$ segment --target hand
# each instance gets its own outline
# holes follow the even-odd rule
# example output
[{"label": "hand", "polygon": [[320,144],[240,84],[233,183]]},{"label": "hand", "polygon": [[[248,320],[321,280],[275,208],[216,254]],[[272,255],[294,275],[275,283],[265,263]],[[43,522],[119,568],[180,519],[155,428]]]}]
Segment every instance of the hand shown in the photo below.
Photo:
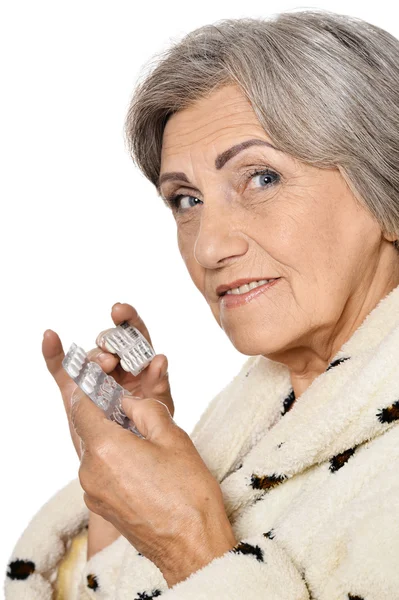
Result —
[{"label": "hand", "polygon": [[72,424],[82,441],[83,452],[79,472],[80,484],[85,491],[84,500],[88,508],[113,524],[138,551],[156,564],[169,584],[173,584],[181,578],[200,568],[236,545],[236,541],[226,514],[220,486],[203,461],[188,434],[175,423],[165,404],[153,398],[135,399],[124,397],[121,405],[145,439],[141,439],[128,430],[105,418],[102,411],[78,388],[73,394],[71,414]]},{"label": "hand", "polygon": [[[102,336],[111,329],[106,329],[97,336],[96,343],[105,353],[106,359],[100,363],[104,371],[111,374],[120,385],[131,392],[135,396],[142,398],[148,397],[152,397],[164,403],[173,417],[175,409],[171,393],[168,375],[168,362],[166,356],[162,354],[156,355],[151,362],[149,366],[136,376],[124,370],[119,363],[121,359],[115,354],[109,353],[106,347],[101,341]],[[113,306],[111,315],[116,325],[121,323],[127,321],[139,330],[149,342],[153,348],[153,344],[147,328],[143,321],[136,311],[131,305],[118,303]]]},{"label": "hand", "polygon": [[[166,355],[156,355],[150,365],[136,377],[124,371],[119,363],[119,358],[107,352],[104,347],[99,346],[87,353],[90,360],[98,363],[106,373],[111,374],[119,384],[130,391],[135,395],[150,395],[164,402],[173,416],[174,406],[169,384],[167,370],[168,365]],[[62,366],[62,361],[65,355],[61,341],[57,333],[51,330],[47,330],[42,343],[42,351],[47,367],[57,384],[62,396],[67,416],[69,428],[72,440],[79,459],[81,458],[81,441],[71,424],[70,415],[70,407],[72,394],[78,387],[68,375]],[[87,559],[111,543],[120,536],[120,532],[110,523],[98,515],[89,511]],[[116,326],[125,320],[141,331],[148,341],[152,344],[147,328],[133,307],[128,304],[117,303],[112,307],[111,316]],[[98,357],[105,349],[105,359],[101,362]],[[158,379],[160,369],[163,376]]]},{"label": "hand", "polygon": [[[106,373],[111,375],[121,386],[130,391],[133,395],[141,397],[153,397],[165,403],[173,417],[174,414],[174,405],[171,393],[167,371],[168,363],[166,356],[162,354],[156,355],[148,367],[137,376],[127,372],[121,367],[119,357],[108,352],[104,345],[98,347],[86,353],[91,361],[97,362]],[[42,344],[42,352],[48,369],[58,386],[61,393],[68,420],[69,427],[73,443],[79,458],[81,457],[80,439],[71,425],[70,416],[70,406],[72,394],[78,387],[61,365],[65,355],[61,341],[57,333],[51,330],[47,330],[44,336]],[[117,303],[112,307],[111,316],[115,326],[126,320],[140,331],[152,345],[151,338],[145,325],[135,309],[130,305]],[[97,336],[98,340],[108,330],[104,330]],[[104,360],[99,360],[99,356],[102,352],[105,356]],[[162,377],[158,378],[160,372]]]}]

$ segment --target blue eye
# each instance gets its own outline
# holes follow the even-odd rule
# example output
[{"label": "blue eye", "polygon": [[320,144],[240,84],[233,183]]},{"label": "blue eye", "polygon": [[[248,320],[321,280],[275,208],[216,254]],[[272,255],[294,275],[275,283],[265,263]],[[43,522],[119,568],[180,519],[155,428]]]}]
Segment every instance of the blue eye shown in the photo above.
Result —
[{"label": "blue eye", "polygon": [[182,194],[179,194],[175,195],[170,196],[172,197],[167,198],[168,201],[176,211],[183,211],[188,209],[182,209],[180,200],[183,198],[190,198],[194,200],[198,200],[196,197],[188,195]]},{"label": "blue eye", "polygon": [[[272,180],[272,183],[269,183],[269,186],[274,184],[280,178],[277,174],[272,171],[268,169],[265,169],[261,170],[256,170],[249,173],[249,179],[254,179],[258,176],[261,182],[265,182],[266,179]],[[267,183],[265,186],[260,186],[263,187],[267,187]]]},{"label": "blue eye", "polygon": [[[248,175],[247,180],[254,179],[260,176],[260,181],[265,182],[267,179],[272,180],[271,183],[259,187],[268,187],[275,184],[279,179],[279,175],[269,169],[256,169],[258,170],[251,171]],[[178,212],[185,212],[188,208],[181,208],[181,200],[186,197],[195,201],[203,202],[197,198],[193,196],[182,194],[176,194],[178,195],[173,195],[167,198],[168,203],[170,204],[172,208]],[[189,208],[196,205],[194,204],[188,207]]]}]

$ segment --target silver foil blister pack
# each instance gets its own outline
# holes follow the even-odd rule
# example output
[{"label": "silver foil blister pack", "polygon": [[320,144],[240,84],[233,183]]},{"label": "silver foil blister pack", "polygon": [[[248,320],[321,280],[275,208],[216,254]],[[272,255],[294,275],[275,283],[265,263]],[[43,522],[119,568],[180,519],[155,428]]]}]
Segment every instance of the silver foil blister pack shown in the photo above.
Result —
[{"label": "silver foil blister pack", "polygon": [[99,341],[100,346],[103,341],[106,349],[112,353],[116,353],[120,358],[120,364],[124,370],[131,373],[136,376],[148,366],[154,357],[155,353],[152,347],[139,330],[132,326],[125,320],[119,325],[105,332]]},{"label": "silver foil blister pack", "polygon": [[135,426],[133,422],[127,417],[123,410],[121,403],[123,395],[132,395],[129,391],[119,385],[113,377],[103,371],[97,363],[89,360],[85,351],[73,342],[62,362],[63,367],[69,375],[82,390],[97,406],[103,410],[106,417],[122,426],[122,427],[131,431],[140,438],[145,439]]}]

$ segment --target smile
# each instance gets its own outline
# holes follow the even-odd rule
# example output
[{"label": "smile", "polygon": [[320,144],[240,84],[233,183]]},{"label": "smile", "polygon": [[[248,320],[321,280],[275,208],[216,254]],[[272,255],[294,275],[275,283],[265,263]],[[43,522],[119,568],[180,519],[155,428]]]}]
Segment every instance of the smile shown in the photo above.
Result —
[{"label": "smile", "polygon": [[276,285],[280,278],[276,278],[265,283],[257,286],[242,293],[238,293],[235,291],[232,293],[226,293],[219,298],[219,302],[223,308],[231,308],[244,305],[248,303],[256,297],[264,293]]}]

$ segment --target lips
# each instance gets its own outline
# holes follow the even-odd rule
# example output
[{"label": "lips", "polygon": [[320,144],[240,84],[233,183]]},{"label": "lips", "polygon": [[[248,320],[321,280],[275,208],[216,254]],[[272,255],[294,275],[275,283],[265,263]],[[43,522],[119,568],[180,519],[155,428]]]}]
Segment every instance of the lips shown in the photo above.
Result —
[{"label": "lips", "polygon": [[267,277],[259,276],[261,277],[252,278],[240,279],[227,284],[221,285],[216,288],[216,293],[220,296],[225,294],[228,290],[239,287],[243,285],[248,284],[254,281],[256,281],[278,279],[278,277]]}]

